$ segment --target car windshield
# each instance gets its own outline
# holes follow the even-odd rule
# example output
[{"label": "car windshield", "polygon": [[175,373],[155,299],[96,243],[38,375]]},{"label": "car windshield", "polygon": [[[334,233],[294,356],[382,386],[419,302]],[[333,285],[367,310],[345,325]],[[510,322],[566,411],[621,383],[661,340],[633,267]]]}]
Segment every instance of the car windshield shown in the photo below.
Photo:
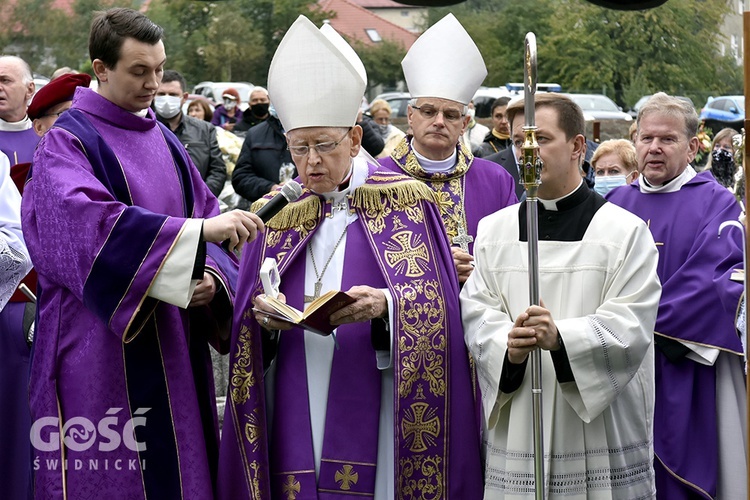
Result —
[{"label": "car windshield", "polygon": [[583,111],[610,111],[617,112],[619,110],[614,102],[604,96],[573,96],[572,99],[580,106]]},{"label": "car windshield", "polygon": [[243,84],[228,84],[218,84],[214,85],[214,96],[218,96],[219,102],[223,93],[227,88],[234,88],[239,92],[240,98],[242,102],[248,102],[249,100],[250,93],[252,89],[249,85]]},{"label": "car windshield", "polygon": [[739,96],[735,98],[735,101],[742,111],[744,111],[745,107],[745,97],[743,96]]}]

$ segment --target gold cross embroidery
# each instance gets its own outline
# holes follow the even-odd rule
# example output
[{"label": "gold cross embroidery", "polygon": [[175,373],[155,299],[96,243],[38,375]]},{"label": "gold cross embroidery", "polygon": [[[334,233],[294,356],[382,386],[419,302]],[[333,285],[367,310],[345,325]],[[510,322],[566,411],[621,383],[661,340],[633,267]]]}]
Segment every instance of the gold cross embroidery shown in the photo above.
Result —
[{"label": "gold cross embroidery", "polygon": [[350,490],[352,484],[356,484],[358,481],[358,473],[353,471],[353,466],[348,464],[343,466],[342,470],[337,471],[334,478],[337,483],[340,483],[340,490]]},{"label": "gold cross embroidery", "polygon": [[287,475],[286,481],[283,485],[283,492],[286,496],[286,500],[295,500],[301,489],[300,483],[296,480],[294,475]]},{"label": "gold cross embroidery", "polygon": [[427,450],[427,443],[434,443],[434,438],[438,437],[440,430],[440,421],[434,414],[434,410],[429,410],[429,405],[426,403],[415,403],[410,406],[411,410],[402,421],[401,425],[404,438],[407,439],[411,436],[413,440],[409,451],[416,452],[422,452]]},{"label": "gold cross embroidery", "polygon": [[[387,249],[384,253],[386,261],[390,267],[396,269],[397,274],[403,273],[406,266],[405,276],[409,277],[421,277],[424,273],[422,267],[429,263],[429,256],[426,244],[420,241],[419,235],[412,241],[413,231],[403,231],[393,235],[390,241],[385,244]],[[425,263],[420,263],[419,259]]]}]

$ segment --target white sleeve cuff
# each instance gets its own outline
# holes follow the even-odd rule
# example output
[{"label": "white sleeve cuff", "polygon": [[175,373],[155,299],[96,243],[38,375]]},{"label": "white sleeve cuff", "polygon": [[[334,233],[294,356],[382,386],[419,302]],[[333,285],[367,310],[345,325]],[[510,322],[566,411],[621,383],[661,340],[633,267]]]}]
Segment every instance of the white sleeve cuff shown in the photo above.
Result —
[{"label": "white sleeve cuff", "polygon": [[393,324],[394,313],[393,308],[393,300],[389,290],[387,289],[380,289],[384,294],[387,302],[388,316],[389,350],[383,351],[376,350],[377,366],[379,370],[385,370],[392,367],[393,336],[394,325]]},{"label": "white sleeve cuff", "polygon": [[198,281],[192,279],[198,245],[200,241],[203,219],[187,219],[170,253],[166,258],[160,270],[157,274],[148,295],[164,302],[183,308],[187,308],[189,304]]},{"label": "white sleeve cuff", "polygon": [[693,344],[686,342],[680,342],[692,351],[686,355],[687,358],[700,364],[709,366],[713,366],[719,354],[719,350],[715,348]]}]

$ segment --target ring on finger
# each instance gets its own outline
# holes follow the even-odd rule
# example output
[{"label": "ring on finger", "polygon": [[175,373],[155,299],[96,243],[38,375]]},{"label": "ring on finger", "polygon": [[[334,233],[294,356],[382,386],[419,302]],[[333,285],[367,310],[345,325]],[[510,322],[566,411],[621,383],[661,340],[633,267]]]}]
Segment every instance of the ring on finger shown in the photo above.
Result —
[{"label": "ring on finger", "polygon": [[268,316],[266,316],[263,320],[263,325],[267,327],[270,321],[270,317]]}]

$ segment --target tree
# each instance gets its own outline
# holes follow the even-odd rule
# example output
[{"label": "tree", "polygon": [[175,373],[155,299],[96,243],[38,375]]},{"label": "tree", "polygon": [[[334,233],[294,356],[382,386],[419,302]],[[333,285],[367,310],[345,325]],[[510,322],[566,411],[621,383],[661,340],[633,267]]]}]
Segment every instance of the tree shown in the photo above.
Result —
[{"label": "tree", "polygon": [[359,41],[349,42],[355,50],[362,61],[367,71],[368,81],[368,91],[374,87],[382,85],[386,88],[395,88],[399,82],[403,79],[403,74],[401,66],[401,61],[405,56],[407,51],[401,44],[390,40],[384,40],[374,45],[367,45]]},{"label": "tree", "polygon": [[578,0],[557,0],[555,14],[550,21],[553,34],[549,39],[543,55],[548,57],[552,76],[571,91],[605,92],[623,107],[631,106],[640,96],[658,91],[693,97],[697,103],[702,101],[706,90],[719,93],[742,90],[738,69],[731,57],[718,57],[718,41],[722,35],[717,31],[729,9],[728,3],[697,0],[684,0],[646,11],[619,11],[606,9]]}]

